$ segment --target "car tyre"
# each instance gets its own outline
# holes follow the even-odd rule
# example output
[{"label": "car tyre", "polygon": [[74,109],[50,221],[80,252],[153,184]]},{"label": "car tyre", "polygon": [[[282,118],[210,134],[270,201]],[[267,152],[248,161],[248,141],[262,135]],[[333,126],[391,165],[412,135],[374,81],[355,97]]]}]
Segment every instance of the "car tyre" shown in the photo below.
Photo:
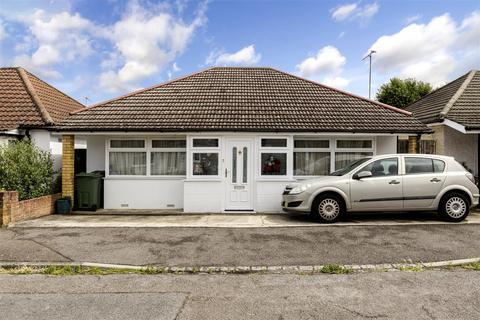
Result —
[{"label": "car tyre", "polygon": [[455,192],[451,192],[444,196],[440,201],[438,210],[440,215],[444,220],[452,222],[459,222],[464,220],[468,215],[470,211],[470,205],[469,201],[466,196],[460,193]]},{"label": "car tyre", "polygon": [[346,210],[345,205],[343,199],[339,196],[335,194],[331,193],[318,195],[313,202],[311,210],[311,215],[317,220],[323,223],[332,223],[336,222],[344,215]]}]

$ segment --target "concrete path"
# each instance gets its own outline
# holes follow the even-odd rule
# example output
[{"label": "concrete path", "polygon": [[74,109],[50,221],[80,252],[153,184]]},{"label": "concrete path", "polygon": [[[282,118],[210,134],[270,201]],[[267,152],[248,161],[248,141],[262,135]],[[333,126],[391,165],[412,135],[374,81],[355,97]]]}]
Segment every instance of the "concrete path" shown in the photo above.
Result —
[{"label": "concrete path", "polygon": [[147,275],[73,276],[66,277],[35,275],[0,275],[0,314],[3,319],[15,320],[72,319],[78,320],[87,319],[159,319],[163,320],[208,319],[234,320],[239,319],[283,320],[294,319],[463,319],[480,319],[480,296],[478,292],[480,279],[478,271],[455,271],[391,272],[362,273],[343,275]]},{"label": "concrete path", "polygon": [[[129,228],[161,228],[174,227],[221,228],[249,228],[292,227],[318,227],[371,226],[425,225],[438,225],[449,224],[439,219],[435,213],[404,213],[350,214],[346,220],[333,224],[321,224],[313,220],[307,215],[290,214],[252,215],[245,214],[241,215],[229,214],[201,215],[178,214],[172,215],[97,215],[93,214],[69,215],[53,215],[33,220],[11,224],[10,227],[19,228],[106,228],[110,227]],[[474,211],[462,224],[480,224],[480,213]]]}]

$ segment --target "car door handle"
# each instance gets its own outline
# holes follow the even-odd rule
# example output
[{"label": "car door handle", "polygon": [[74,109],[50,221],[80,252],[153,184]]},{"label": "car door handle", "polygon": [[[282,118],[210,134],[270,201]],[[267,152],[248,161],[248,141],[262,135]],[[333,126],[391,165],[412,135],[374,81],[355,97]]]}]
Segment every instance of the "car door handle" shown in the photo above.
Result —
[{"label": "car door handle", "polygon": [[437,178],[434,178],[430,180],[430,182],[437,183],[437,182],[441,182],[441,180]]},{"label": "car door handle", "polygon": [[388,183],[391,184],[396,184],[394,185],[400,184],[400,182],[396,180],[392,180]]}]

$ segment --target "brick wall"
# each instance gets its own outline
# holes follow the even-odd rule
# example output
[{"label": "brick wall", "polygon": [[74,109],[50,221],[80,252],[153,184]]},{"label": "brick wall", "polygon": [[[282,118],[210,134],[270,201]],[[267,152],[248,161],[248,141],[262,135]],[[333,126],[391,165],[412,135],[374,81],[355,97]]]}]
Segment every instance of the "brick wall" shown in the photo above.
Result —
[{"label": "brick wall", "polygon": [[63,197],[70,197],[73,205],[74,195],[74,147],[75,139],[73,135],[63,135],[62,138],[62,193]]},{"label": "brick wall", "polygon": [[9,191],[5,192],[0,192],[0,224],[6,225],[12,222],[17,222],[36,218],[54,213],[55,209],[55,201],[61,197],[60,193],[22,201],[18,201],[18,192],[14,191]]}]

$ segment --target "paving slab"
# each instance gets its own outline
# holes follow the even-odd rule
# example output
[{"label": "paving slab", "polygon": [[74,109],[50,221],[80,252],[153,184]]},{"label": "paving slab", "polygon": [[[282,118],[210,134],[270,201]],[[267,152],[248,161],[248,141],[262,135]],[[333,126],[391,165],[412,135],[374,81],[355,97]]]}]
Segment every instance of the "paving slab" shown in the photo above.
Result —
[{"label": "paving slab", "polygon": [[[128,215],[124,213],[117,215],[94,214],[64,215],[52,215],[32,220],[11,224],[10,227],[19,228],[110,228],[114,227],[123,228],[173,228],[177,227],[208,228],[269,228],[300,227],[330,227],[353,226],[383,226],[410,225],[434,225],[453,224],[441,220],[435,213],[388,213],[352,214],[348,216],[346,220],[333,224],[321,224],[311,219],[308,215],[290,214],[248,214],[240,215],[236,214],[194,215],[189,214],[161,215]],[[459,224],[480,224],[480,213],[472,212],[467,219]]]}]

